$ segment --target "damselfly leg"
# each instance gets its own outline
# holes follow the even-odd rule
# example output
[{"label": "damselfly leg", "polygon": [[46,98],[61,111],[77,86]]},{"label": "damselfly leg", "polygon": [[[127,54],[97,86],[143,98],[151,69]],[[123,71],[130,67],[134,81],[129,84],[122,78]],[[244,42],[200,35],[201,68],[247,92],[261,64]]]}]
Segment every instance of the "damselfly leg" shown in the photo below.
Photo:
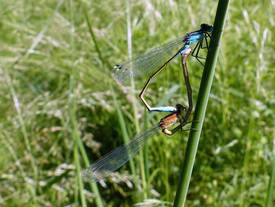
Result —
[{"label": "damselfly leg", "polygon": [[[208,52],[209,47],[208,38],[210,39],[211,36],[210,35],[208,32],[206,32],[202,35],[204,36],[196,45],[193,50],[191,54],[191,56],[195,57],[199,63],[203,66],[204,66],[203,62],[200,60],[205,60],[206,58],[207,57],[203,57],[199,56],[200,50],[203,49],[207,49]],[[203,44],[205,41],[205,47]]]}]

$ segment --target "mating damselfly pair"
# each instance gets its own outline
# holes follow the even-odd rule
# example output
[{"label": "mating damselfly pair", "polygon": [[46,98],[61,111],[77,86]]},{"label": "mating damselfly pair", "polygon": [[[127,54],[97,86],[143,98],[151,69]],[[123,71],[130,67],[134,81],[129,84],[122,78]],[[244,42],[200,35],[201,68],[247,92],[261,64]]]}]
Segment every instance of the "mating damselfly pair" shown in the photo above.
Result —
[{"label": "mating damselfly pair", "polygon": [[[85,170],[83,172],[83,176],[87,179],[91,179],[97,181],[102,179],[110,173],[115,171],[137,154],[137,153],[147,140],[149,137],[161,131],[167,135],[171,135],[184,127],[187,123],[190,117],[193,108],[192,89],[189,79],[187,64],[187,59],[190,55],[194,57],[203,65],[202,59],[206,57],[200,57],[200,53],[201,49],[208,49],[213,27],[207,24],[201,24],[201,29],[188,33],[184,36],[161,46],[153,49],[143,55],[137,57],[124,63],[116,65],[113,70],[113,75],[118,82],[122,84],[125,84],[134,77],[139,77],[147,75],[149,77],[146,82],[139,95],[146,108],[151,112],[166,112],[170,113],[160,120],[158,124],[154,127],[134,137],[128,144],[117,148],[105,155]],[[144,98],[145,92],[152,80],[176,57],[180,57],[187,94],[188,100],[188,107],[181,104],[176,104],[176,106],[167,106],[151,107]]]}]

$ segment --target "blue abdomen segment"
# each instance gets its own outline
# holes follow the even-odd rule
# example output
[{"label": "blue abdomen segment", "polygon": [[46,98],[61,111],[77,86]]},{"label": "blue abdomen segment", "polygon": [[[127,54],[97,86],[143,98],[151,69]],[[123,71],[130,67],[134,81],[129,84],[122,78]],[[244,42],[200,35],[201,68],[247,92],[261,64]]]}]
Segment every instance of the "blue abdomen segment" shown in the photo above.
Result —
[{"label": "blue abdomen segment", "polygon": [[160,112],[174,112],[178,110],[174,107],[170,106],[165,106],[167,107],[153,107],[149,110],[151,111]]}]

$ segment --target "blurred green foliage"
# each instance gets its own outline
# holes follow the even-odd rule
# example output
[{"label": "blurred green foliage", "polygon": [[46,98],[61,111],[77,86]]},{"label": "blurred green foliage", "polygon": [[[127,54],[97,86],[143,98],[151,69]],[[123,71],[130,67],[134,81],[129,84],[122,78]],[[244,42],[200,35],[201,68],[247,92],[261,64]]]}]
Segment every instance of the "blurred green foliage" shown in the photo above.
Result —
[{"label": "blurred green foliage", "polygon": [[[115,180],[108,180],[105,185],[98,185],[98,191],[101,197],[96,193],[96,187],[82,182],[79,168],[85,168],[85,158],[92,162],[113,148],[124,143],[122,137],[132,137],[140,130],[155,125],[164,114],[148,114],[141,103],[123,92],[110,77],[111,66],[128,58],[127,29],[132,30],[132,52],[134,56],[174,38],[199,28],[200,23],[213,23],[217,2],[204,0],[196,1],[187,0],[183,1],[131,1],[127,12],[127,1],[29,1],[2,0],[0,15],[0,130],[0,206],[97,206],[102,202],[104,206],[132,206],[138,203],[143,206],[172,206],[178,180],[180,163],[183,159],[187,136],[187,131],[168,138],[163,135],[155,137],[149,141],[144,153],[134,160],[135,179],[131,173],[129,164],[120,169]],[[274,136],[275,85],[274,66],[275,4],[273,0],[258,1],[232,0],[222,41],[216,74],[194,170],[187,199],[187,206],[265,206],[267,197],[272,165],[271,159],[275,152]],[[174,63],[148,90],[148,99],[155,104],[161,103],[166,104],[187,103],[179,63]],[[190,60],[189,66],[195,101],[202,71],[201,67],[196,61]],[[270,206],[275,206],[275,192],[271,190],[271,199]],[[92,38],[84,11],[86,11],[94,38]],[[145,81],[138,81],[136,87],[140,88]],[[131,28],[127,22],[127,16],[131,21]],[[147,176],[142,178],[143,170]],[[133,109],[133,104],[136,108],[136,115]],[[127,133],[123,134],[123,126]]]}]

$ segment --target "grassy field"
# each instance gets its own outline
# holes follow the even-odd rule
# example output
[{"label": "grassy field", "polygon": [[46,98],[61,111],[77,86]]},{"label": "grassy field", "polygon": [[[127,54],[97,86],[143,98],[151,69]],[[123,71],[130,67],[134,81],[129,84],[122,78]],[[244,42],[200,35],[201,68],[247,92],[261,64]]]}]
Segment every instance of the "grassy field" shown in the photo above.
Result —
[{"label": "grassy field", "polygon": [[[163,1],[158,0],[126,1],[64,1],[0,0],[0,155],[0,206],[172,206],[178,183],[180,164],[181,166],[189,133],[183,131],[170,138],[160,134],[149,140],[144,150],[131,162],[120,169],[114,178],[100,184],[89,183],[82,181],[81,170],[104,154],[127,141],[137,133],[155,125],[166,114],[149,114],[136,96],[144,81],[137,81],[135,97],[125,91],[125,88],[118,87],[111,77],[111,70],[113,65],[186,33],[198,29],[201,23],[213,23],[218,2],[205,0]],[[242,207],[275,206],[275,78],[274,74],[275,70],[275,4],[274,0],[257,1],[253,0],[232,0],[222,40],[216,73],[188,195],[186,206],[238,206]],[[187,103],[179,62],[174,62],[147,91],[149,102],[156,105]],[[202,70],[200,64],[191,58],[189,64],[194,101],[196,101]]]}]

